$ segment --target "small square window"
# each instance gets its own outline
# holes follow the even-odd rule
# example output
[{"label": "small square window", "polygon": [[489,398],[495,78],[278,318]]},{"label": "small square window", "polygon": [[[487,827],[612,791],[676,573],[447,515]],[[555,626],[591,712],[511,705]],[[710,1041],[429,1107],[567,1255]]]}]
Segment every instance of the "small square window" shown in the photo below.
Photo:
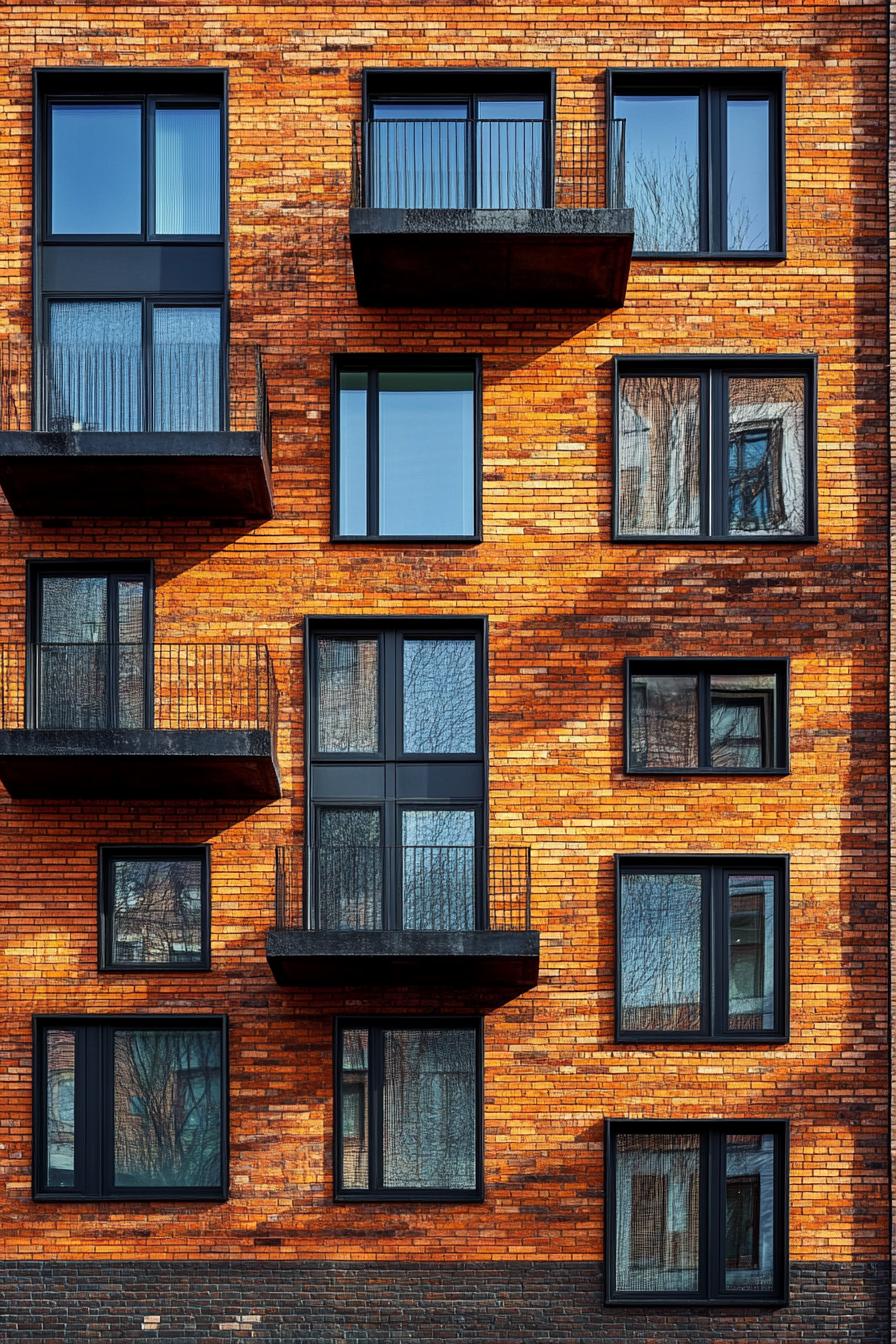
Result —
[{"label": "small square window", "polygon": [[617,540],[807,541],[816,536],[815,362],[811,359],[645,359],[622,357],[616,360],[615,463],[615,536]]},{"label": "small square window", "polygon": [[117,1199],[223,1199],[226,1193],[226,1023],[224,1018],[142,1016],[125,1018],[84,1017],[35,1020],[34,1107],[34,1193],[36,1198],[80,1200]]},{"label": "small square window", "polygon": [[335,371],[334,438],[334,536],[358,539],[475,540],[480,531],[480,498],[481,416],[478,360],[341,360]]},{"label": "small square window", "polygon": [[482,1092],[481,1023],[478,1019],[387,1019],[343,1020],[337,1027],[336,1194],[342,1199],[471,1201],[482,1198],[481,1124]]},{"label": "small square window", "polygon": [[765,774],[785,773],[789,768],[787,728],[787,663],[779,659],[746,660],[732,659],[703,660],[675,659],[628,659],[626,666],[627,696],[626,770],[630,773],[686,773]]},{"label": "small square window", "polygon": [[100,852],[100,902],[102,967],[109,970],[202,970],[210,968],[210,909],[209,856],[206,847],[104,847]]},{"label": "small square window", "polygon": [[787,970],[786,861],[779,858],[674,859],[617,857],[617,1039],[622,1040],[677,1041],[786,1040]]},{"label": "small square window", "polygon": [[787,1125],[779,1121],[688,1123],[644,1122],[609,1122],[607,1126],[607,1221],[606,1225],[607,1301],[613,1303],[783,1303],[787,1293]]}]

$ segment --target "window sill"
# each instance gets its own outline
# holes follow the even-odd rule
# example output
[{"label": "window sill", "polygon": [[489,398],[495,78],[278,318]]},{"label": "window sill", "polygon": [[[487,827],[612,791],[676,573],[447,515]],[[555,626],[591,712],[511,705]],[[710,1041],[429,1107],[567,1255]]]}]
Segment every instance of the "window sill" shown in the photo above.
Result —
[{"label": "window sill", "polygon": [[640,252],[636,250],[632,254],[632,262],[651,261],[672,261],[716,262],[720,261],[753,263],[758,262],[776,263],[787,259],[786,251],[736,252]]},{"label": "window sill", "polygon": [[698,1307],[729,1308],[734,1311],[741,1311],[745,1308],[762,1309],[773,1309],[787,1306],[789,1302],[789,1295],[763,1296],[744,1296],[707,1297],[676,1295],[639,1295],[623,1296],[606,1293],[604,1299],[605,1305],[617,1307],[655,1308],[681,1307],[685,1308]]}]

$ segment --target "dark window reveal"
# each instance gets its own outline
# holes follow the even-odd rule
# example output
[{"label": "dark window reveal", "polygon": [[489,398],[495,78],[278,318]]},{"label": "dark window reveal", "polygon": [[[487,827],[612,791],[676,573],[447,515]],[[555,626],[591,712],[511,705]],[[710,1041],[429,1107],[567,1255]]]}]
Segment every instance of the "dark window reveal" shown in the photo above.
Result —
[{"label": "dark window reveal", "polygon": [[209,880],[208,851],[203,847],[141,848],[102,849],[100,856],[100,876],[102,935],[102,964],[108,969],[207,969],[209,964]]},{"label": "dark window reveal", "polygon": [[412,1018],[340,1022],[337,1033],[338,1087],[336,1119],[337,1193],[341,1198],[475,1200],[482,1195],[481,1146],[481,1023],[469,1020],[416,1020]]},{"label": "dark window reveal", "polygon": [[747,660],[733,659],[709,660],[667,659],[631,659],[627,661],[628,704],[627,770],[637,773],[782,773],[788,768],[786,663],[776,659]]},{"label": "dark window reveal", "polygon": [[64,1199],[220,1199],[226,1195],[225,1093],[225,1024],[222,1018],[167,1018],[148,1016],[133,1018],[68,1018],[35,1020],[34,1190],[37,1197]]},{"label": "dark window reveal", "polygon": [[607,1129],[607,1232],[608,1300],[612,1302],[782,1302],[787,1291],[787,1131],[783,1122],[719,1122],[705,1123],[609,1122]]}]

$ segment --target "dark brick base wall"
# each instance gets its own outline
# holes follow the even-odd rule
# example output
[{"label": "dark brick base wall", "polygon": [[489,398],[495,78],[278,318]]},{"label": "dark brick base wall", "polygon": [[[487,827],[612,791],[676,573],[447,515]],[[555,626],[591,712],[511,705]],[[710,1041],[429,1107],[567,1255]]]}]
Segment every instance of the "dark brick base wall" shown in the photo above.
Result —
[{"label": "dark brick base wall", "polygon": [[78,1344],[89,1341],[175,1341],[193,1344],[245,1339],[260,1344],[415,1344],[441,1340],[448,1344],[567,1344],[769,1344],[885,1344],[889,1339],[887,1270],[884,1264],[795,1263],[792,1267],[789,1307],[750,1313],[717,1310],[646,1311],[603,1306],[601,1265],[545,1263],[386,1263],[197,1261],[168,1263],[0,1262],[0,1341]]}]

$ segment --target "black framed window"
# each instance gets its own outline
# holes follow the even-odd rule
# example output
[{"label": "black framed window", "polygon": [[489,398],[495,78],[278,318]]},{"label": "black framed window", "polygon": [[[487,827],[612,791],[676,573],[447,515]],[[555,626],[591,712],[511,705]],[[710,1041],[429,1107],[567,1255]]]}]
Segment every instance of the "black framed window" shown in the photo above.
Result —
[{"label": "black framed window", "polygon": [[781,774],[789,769],[788,722],[788,665],[786,659],[743,659],[631,658],[626,660],[626,770],[630,773],[668,773]]},{"label": "black framed window", "polygon": [[340,1199],[474,1201],[483,1197],[482,1152],[482,1019],[371,1018],[338,1020],[336,1030],[336,1196]]},{"label": "black framed window", "polygon": [[635,210],[635,251],[639,254],[780,257],[784,250],[784,73],[779,70],[684,70],[678,71],[614,70],[608,75],[609,114],[619,126],[611,153],[622,153],[623,165],[611,162],[607,181],[619,181],[624,174],[626,203]]},{"label": "black framed window", "polygon": [[129,561],[116,563],[90,562],[30,562],[28,569],[28,656],[27,701],[29,726],[44,729],[144,728],[152,725],[152,565]]},{"label": "black framed window", "polygon": [[639,1041],[787,1040],[787,860],[779,857],[694,857],[683,858],[616,856],[617,927],[616,1002],[617,1039]]},{"label": "black framed window", "polygon": [[702,1122],[609,1121],[606,1128],[606,1234],[607,1300],[612,1303],[783,1303],[787,1296],[788,1199],[787,1188],[788,1127],[786,1121],[729,1121]]},{"label": "black framed window", "polygon": [[210,905],[209,852],[207,846],[102,847],[99,854],[100,928],[101,966],[108,970],[204,970],[210,967]]},{"label": "black framed window", "polygon": [[474,929],[485,923],[485,648],[482,622],[412,621],[392,622],[313,622],[308,631],[310,705],[308,918],[320,929]]},{"label": "black framed window", "polygon": [[553,171],[551,138],[554,80],[551,70],[366,71],[364,81],[363,161],[365,166],[364,199],[369,207],[399,209],[485,209],[540,208],[551,204]]},{"label": "black framed window", "polygon": [[222,1017],[149,1017],[38,1017],[34,1029],[34,1197],[67,1200],[104,1199],[224,1199],[227,1191],[227,1147],[226,1140],[227,1064],[226,1019]]},{"label": "black framed window", "polygon": [[481,364],[478,358],[341,359],[334,364],[333,419],[334,430],[333,463],[334,536],[341,538],[475,540],[481,533]]},{"label": "black framed window", "polygon": [[621,357],[615,361],[615,486],[614,537],[618,540],[806,541],[816,537],[816,362],[814,358],[682,358],[648,359]]}]

